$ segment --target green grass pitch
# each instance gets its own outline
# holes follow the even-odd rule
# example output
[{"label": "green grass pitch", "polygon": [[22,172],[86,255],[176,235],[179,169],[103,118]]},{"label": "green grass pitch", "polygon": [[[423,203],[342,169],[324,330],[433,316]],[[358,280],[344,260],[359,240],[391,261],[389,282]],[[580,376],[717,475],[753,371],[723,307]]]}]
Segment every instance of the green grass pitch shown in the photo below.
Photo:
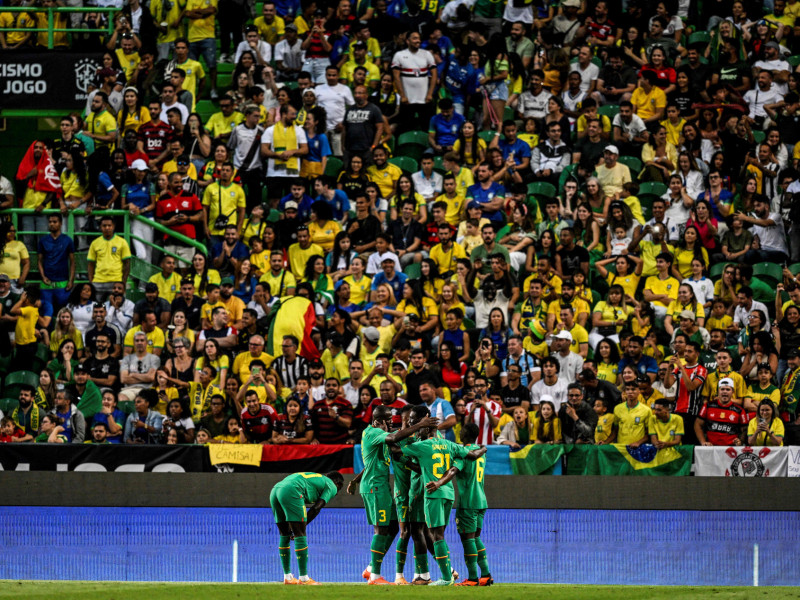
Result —
[{"label": "green grass pitch", "polygon": [[0,599],[48,600],[55,598],[62,600],[173,600],[177,599],[206,600],[250,600],[262,598],[266,600],[295,600],[299,598],[314,600],[374,600],[377,594],[387,599],[412,600],[423,598],[457,597],[484,598],[490,600],[518,600],[544,598],[548,600],[705,600],[766,600],[770,598],[800,599],[800,587],[701,587],[589,586],[497,584],[489,588],[469,590],[459,587],[446,589],[416,586],[370,586],[363,584],[325,584],[313,587],[286,586],[275,584],[214,584],[106,582],[2,581],[0,585]]}]

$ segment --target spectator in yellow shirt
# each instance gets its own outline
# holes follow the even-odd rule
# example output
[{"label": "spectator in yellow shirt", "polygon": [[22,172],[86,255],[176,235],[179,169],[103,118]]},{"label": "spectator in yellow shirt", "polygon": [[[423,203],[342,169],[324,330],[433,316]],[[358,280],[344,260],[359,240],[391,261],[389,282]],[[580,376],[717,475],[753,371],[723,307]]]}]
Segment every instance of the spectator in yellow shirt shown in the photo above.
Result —
[{"label": "spectator in yellow shirt", "polygon": [[666,95],[657,85],[658,79],[657,75],[651,71],[645,71],[641,73],[637,87],[632,94],[631,101],[634,107],[634,111],[646,124],[663,119],[667,101]]},{"label": "spectator in yellow shirt", "polygon": [[98,295],[98,300],[110,293],[115,282],[126,282],[130,273],[130,261],[131,253],[127,242],[122,237],[115,235],[115,222],[113,216],[103,216],[100,221],[101,236],[95,239],[90,246],[87,257],[88,263],[87,268],[89,281],[93,283]]},{"label": "spectator in yellow shirt", "polygon": [[262,11],[262,16],[255,19],[254,24],[258,31],[261,38],[271,45],[274,46],[282,39],[285,33],[285,20],[276,14],[276,7],[274,2],[268,0],[263,4]]}]

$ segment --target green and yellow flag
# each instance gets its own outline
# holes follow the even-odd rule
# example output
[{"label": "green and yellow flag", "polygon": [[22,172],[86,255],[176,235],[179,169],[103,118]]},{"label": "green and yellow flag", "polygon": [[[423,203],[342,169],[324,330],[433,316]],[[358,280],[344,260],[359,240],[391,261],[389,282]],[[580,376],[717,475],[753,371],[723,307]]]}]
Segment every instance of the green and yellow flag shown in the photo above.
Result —
[{"label": "green and yellow flag", "polygon": [[654,446],[647,444],[634,448],[621,444],[599,446],[581,445],[572,446],[567,455],[566,475],[601,475],[688,476],[691,470],[693,455],[693,446],[679,446],[657,450]]},{"label": "green and yellow flag", "polygon": [[515,452],[509,454],[513,474],[518,475],[551,475],[557,465],[560,465],[561,459],[572,446],[560,444],[554,445],[542,444],[536,445],[530,444]]}]

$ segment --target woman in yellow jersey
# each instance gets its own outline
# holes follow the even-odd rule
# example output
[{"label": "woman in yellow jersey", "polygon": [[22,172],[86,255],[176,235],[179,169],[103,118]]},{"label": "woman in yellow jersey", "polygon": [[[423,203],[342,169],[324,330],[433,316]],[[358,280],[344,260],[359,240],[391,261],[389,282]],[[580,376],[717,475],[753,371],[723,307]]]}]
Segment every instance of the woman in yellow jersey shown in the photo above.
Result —
[{"label": "woman in yellow jersey", "polygon": [[438,321],[438,307],[435,301],[428,297],[423,297],[419,283],[409,280],[403,284],[403,297],[394,311],[384,311],[397,317],[404,317],[407,315],[413,314],[420,318],[419,334],[429,331],[433,333]]},{"label": "woman in yellow jersey", "polygon": [[709,257],[706,249],[702,244],[698,230],[694,225],[687,226],[675,248],[674,259],[672,267],[672,273],[675,278],[681,281],[691,276],[692,272],[691,264],[693,259],[697,258],[702,260],[705,268],[708,268],[709,262]]},{"label": "woman in yellow jersey", "polygon": [[391,219],[397,219],[399,214],[399,207],[403,200],[410,198],[415,201],[416,207],[414,217],[422,223],[427,222],[427,204],[423,196],[416,192],[413,181],[410,176],[405,173],[398,178],[395,188],[395,192],[390,201],[390,215]]},{"label": "woman in yellow jersey", "polygon": [[65,307],[60,309],[57,314],[53,331],[50,335],[50,342],[49,347],[52,357],[56,357],[61,346],[65,339],[73,340],[77,350],[77,358],[83,357],[83,345],[82,334],[75,326],[72,313],[68,308]]},{"label": "woman in yellow jersey", "polygon": [[741,283],[737,281],[736,272],[736,267],[730,263],[724,269],[721,278],[714,283],[714,295],[715,299],[720,299],[724,302],[726,307],[733,307],[737,300],[738,291],[741,287]]},{"label": "woman in yellow jersey", "polygon": [[[612,257],[596,262],[595,267],[602,278],[605,278],[609,285],[619,284],[623,289],[628,302],[635,303],[636,292],[640,279],[643,262],[638,258],[631,255]],[[604,267],[612,261],[615,266],[615,272],[611,272]]]},{"label": "woman in yellow jersey", "polygon": [[202,354],[197,360],[195,364],[195,370],[194,381],[200,383],[200,373],[205,365],[213,366],[217,370],[217,374],[210,384],[220,388],[224,388],[230,364],[229,357],[221,352],[218,341],[212,338],[204,341]]},{"label": "woman in yellow jersey", "polygon": [[589,344],[594,349],[602,338],[607,337],[616,343],[620,343],[618,334],[626,324],[628,319],[633,313],[633,307],[628,304],[622,286],[615,284],[609,288],[606,299],[597,303],[594,308],[592,318],[592,331],[589,336]]},{"label": "woman in yellow jersey", "polygon": [[[73,148],[70,153],[62,152],[65,167],[60,176],[63,200],[59,201],[62,211],[71,212],[79,210],[86,210],[89,201],[92,197],[92,193],[89,187],[89,179],[85,161],[80,151]],[[74,217],[76,230],[82,230],[87,222],[87,216]],[[78,244],[76,239],[76,248]]]},{"label": "woman in yellow jersey", "polygon": [[532,419],[532,424],[535,435],[535,439],[534,444],[563,444],[561,423],[556,411],[554,403],[550,400],[542,400],[537,411]]},{"label": "woman in yellow jersey", "polygon": [[[225,144],[218,144],[214,150],[213,158],[206,163],[198,180],[198,185],[201,189],[206,187],[215,181],[218,181],[220,176],[220,170],[223,165],[231,160],[230,152]],[[233,182],[240,183],[237,171],[234,167]]]},{"label": "woman in yellow jersey", "polygon": [[537,124],[536,119],[532,117],[529,117],[524,120],[522,132],[518,134],[519,139],[523,140],[529,145],[532,150],[538,146],[540,138],[536,132]]},{"label": "woman in yellow jersey", "polygon": [[118,130],[118,143],[121,143],[124,132],[130,129],[137,132],[142,125],[151,121],[150,113],[147,107],[143,105],[139,97],[139,93],[137,88],[130,86],[123,89],[123,104],[117,116]]},{"label": "woman in yellow jersey", "polygon": [[698,300],[694,292],[694,288],[687,283],[683,283],[679,286],[677,299],[671,302],[667,309],[667,313],[664,322],[664,329],[671,335],[676,327],[679,325],[679,316],[683,311],[688,310],[694,314],[696,322],[699,327],[703,327],[705,323],[705,310],[702,304]]},{"label": "woman in yellow jersey", "polygon": [[664,359],[667,353],[664,345],[659,344],[659,334],[655,327],[650,327],[649,329],[641,332],[637,335],[643,335],[645,341],[643,349],[643,354],[651,357],[659,363]]},{"label": "woman in yellow jersey", "polygon": [[651,304],[647,302],[637,302],[635,304],[634,313],[634,317],[631,321],[631,326],[632,332],[636,335],[644,337],[646,334],[656,322],[655,313]]},{"label": "woman in yellow jersey", "polygon": [[434,300],[436,303],[440,302],[442,290],[444,285],[444,281],[439,275],[439,271],[437,265],[432,259],[426,258],[420,263],[421,273],[419,281],[422,285],[422,289],[423,295]]},{"label": "woman in yellow jersey", "polygon": [[620,355],[617,344],[605,337],[598,343],[596,351],[595,361],[597,369],[597,378],[601,380],[608,381],[616,386],[617,378],[618,380]]},{"label": "woman in yellow jersey", "polygon": [[192,264],[189,270],[189,276],[192,277],[195,289],[195,294],[202,298],[207,297],[207,291],[206,289],[208,284],[214,284],[219,285],[221,281],[220,273],[215,269],[209,268],[209,262],[203,253],[197,252],[192,259]]},{"label": "woman in yellow jersey", "polygon": [[486,142],[477,135],[475,124],[471,121],[467,120],[464,124],[459,132],[458,137],[453,146],[453,151],[459,156],[459,163],[469,168],[474,172],[477,168],[479,164],[485,160],[487,148]]},{"label": "woman in yellow jersey", "polygon": [[758,404],[757,418],[750,420],[748,427],[748,444],[754,446],[782,446],[785,432],[785,428],[783,423],[777,415],[776,407],[770,400],[764,399]]},{"label": "woman in yellow jersey", "polygon": [[313,203],[311,207],[311,220],[308,225],[309,234],[311,238],[311,242],[320,246],[327,253],[332,252],[334,245],[334,241],[338,233],[342,231],[341,225],[333,218],[333,211],[329,204],[321,199]]},{"label": "woman in yellow jersey", "polygon": [[[464,304],[460,299],[457,292],[457,285],[452,282],[447,282],[442,286],[441,293],[441,297],[439,301],[439,322],[440,328],[444,329],[445,327],[447,312],[452,309],[457,308],[462,311],[462,315],[466,315],[466,308]],[[463,324],[459,327],[464,330]]]}]

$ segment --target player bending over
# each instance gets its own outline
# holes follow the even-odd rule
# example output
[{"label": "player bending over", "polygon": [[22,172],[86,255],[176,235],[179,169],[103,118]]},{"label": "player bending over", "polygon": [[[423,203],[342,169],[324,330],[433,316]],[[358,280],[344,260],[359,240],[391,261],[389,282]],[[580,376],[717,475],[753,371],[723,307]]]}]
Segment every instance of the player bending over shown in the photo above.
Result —
[{"label": "player bending over", "polygon": [[[342,488],[344,482],[341,474],[334,471],[324,475],[310,472],[302,472],[289,475],[274,486],[270,494],[270,504],[279,532],[279,553],[284,574],[284,584],[319,585],[308,576],[308,541],[306,535],[306,527]],[[291,571],[290,541],[293,537],[299,572],[299,580],[294,578]],[[310,509],[306,510],[306,505],[311,505]]]},{"label": "player bending over", "polygon": [[[439,485],[438,481],[449,471],[457,459],[476,460],[485,454],[486,447],[470,450],[446,439],[431,437],[434,429],[429,427],[421,430],[418,435],[419,440],[402,448],[403,454],[417,459],[425,486],[424,497],[424,514],[426,523],[431,532],[434,542],[434,555],[443,577],[432,585],[449,586],[455,583],[449,557],[449,550],[445,537],[445,531],[454,500],[454,490],[451,480]],[[412,411],[411,424],[419,422],[428,408],[417,406]]]},{"label": "player bending over", "polygon": [[[464,586],[488,586],[494,584],[490,572],[485,547],[480,538],[485,514],[488,507],[484,490],[485,458],[482,456],[475,461],[465,461],[458,458],[446,475],[431,485],[438,488],[455,478],[459,489],[459,501],[456,513],[456,525],[463,545],[465,561],[468,569],[468,579],[455,585]],[[464,447],[470,450],[479,450],[481,446],[474,444],[480,434],[477,424],[469,423],[463,427],[460,436]],[[478,572],[479,565],[481,574],[479,579]]]}]

